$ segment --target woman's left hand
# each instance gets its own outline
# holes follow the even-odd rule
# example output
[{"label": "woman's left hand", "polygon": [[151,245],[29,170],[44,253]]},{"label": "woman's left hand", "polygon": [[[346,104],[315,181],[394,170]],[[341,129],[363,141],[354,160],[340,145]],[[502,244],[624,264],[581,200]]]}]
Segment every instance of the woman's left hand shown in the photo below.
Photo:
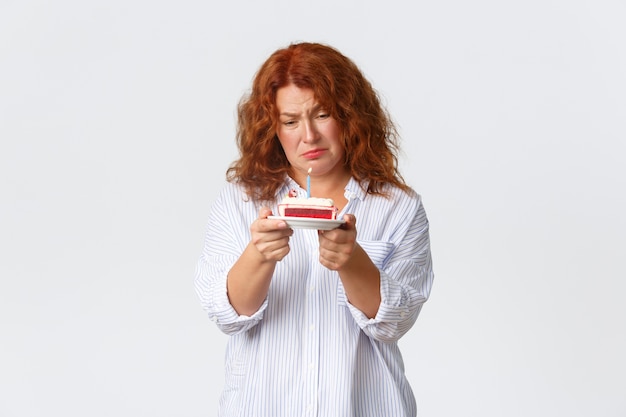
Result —
[{"label": "woman's left hand", "polygon": [[380,272],[363,249],[357,242],[356,218],[351,213],[342,217],[346,222],[339,228],[328,231],[318,231],[319,243],[320,263],[328,269],[337,271],[342,282],[348,301],[354,306],[360,310],[369,318],[375,317],[381,302],[380,287]]},{"label": "woman's left hand", "polygon": [[357,245],[356,240],[357,233],[356,226],[356,219],[354,215],[350,214],[346,214],[343,218],[346,222],[339,228],[327,231],[318,231],[319,243],[319,257],[320,263],[328,269],[338,271],[348,263],[352,256]]}]

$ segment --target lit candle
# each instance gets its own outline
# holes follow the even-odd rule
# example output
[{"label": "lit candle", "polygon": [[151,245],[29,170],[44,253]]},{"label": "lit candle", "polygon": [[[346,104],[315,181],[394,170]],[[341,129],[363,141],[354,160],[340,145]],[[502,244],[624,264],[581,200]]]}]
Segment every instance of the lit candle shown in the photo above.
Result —
[{"label": "lit candle", "polygon": [[310,188],[310,173],[312,172],[312,168],[310,168],[308,169],[307,180],[307,198],[309,198],[311,197]]}]

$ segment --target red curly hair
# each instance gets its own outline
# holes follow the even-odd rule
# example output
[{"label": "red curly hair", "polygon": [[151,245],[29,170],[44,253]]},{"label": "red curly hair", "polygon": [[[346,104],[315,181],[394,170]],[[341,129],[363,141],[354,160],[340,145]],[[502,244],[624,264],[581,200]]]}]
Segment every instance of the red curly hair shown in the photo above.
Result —
[{"label": "red curly hair", "polygon": [[227,169],[227,180],[243,184],[249,198],[255,201],[273,201],[290,170],[290,165],[276,134],[279,118],[276,102],[277,89],[293,84],[299,88],[311,89],[319,102],[339,124],[341,132],[341,140],[345,153],[345,165],[356,181],[369,181],[367,193],[385,195],[384,186],[390,183],[408,192],[409,188],[398,171],[398,135],[395,126],[370,83],[352,61],[330,46],[316,43],[296,43],[274,52],[260,68],[253,81],[251,92],[242,98],[238,107],[237,143],[241,157]]}]

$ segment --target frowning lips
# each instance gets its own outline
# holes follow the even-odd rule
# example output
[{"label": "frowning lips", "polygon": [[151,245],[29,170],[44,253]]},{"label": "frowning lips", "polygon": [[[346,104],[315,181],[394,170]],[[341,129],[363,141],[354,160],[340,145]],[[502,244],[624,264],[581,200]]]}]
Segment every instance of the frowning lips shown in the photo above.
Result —
[{"label": "frowning lips", "polygon": [[321,157],[324,154],[325,150],[326,149],[314,149],[304,153],[302,156],[305,158],[309,159],[313,159]]}]

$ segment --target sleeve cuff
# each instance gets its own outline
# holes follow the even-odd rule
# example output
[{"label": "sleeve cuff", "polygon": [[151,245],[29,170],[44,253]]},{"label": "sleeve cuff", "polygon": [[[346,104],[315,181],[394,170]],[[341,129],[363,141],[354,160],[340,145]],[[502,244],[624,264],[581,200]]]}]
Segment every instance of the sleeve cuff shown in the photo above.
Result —
[{"label": "sleeve cuff", "polygon": [[214,304],[214,313],[208,317],[213,321],[227,334],[236,334],[248,330],[259,322],[263,317],[264,312],[267,308],[268,302],[267,297],[255,313],[250,316],[238,314],[229,301],[226,289],[226,279],[223,282],[223,288],[215,293]]},{"label": "sleeve cuff", "polygon": [[360,310],[349,302],[342,287],[340,297],[343,297],[354,319],[359,327],[367,334],[371,337],[386,339],[393,339],[398,329],[398,324],[406,321],[410,317],[411,313],[408,303],[408,298],[399,283],[389,278],[388,275],[381,271],[380,282],[381,302],[376,315],[374,318],[369,318]]}]

